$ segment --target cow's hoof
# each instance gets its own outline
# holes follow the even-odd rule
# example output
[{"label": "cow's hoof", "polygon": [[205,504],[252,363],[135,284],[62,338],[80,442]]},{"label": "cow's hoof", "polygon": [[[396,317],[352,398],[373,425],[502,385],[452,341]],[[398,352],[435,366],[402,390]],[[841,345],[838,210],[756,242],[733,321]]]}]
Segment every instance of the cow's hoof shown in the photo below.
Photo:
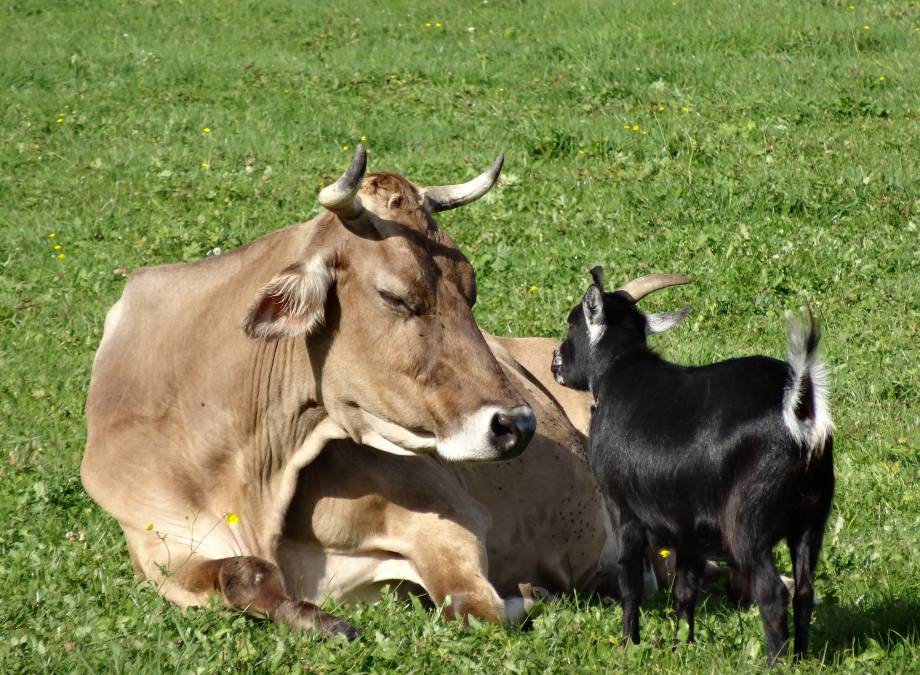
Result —
[{"label": "cow's hoof", "polygon": [[544,588],[527,583],[520,583],[518,587],[523,600],[523,607],[526,612],[530,612],[537,604],[554,602],[556,598],[551,592]]},{"label": "cow's hoof", "polygon": [[324,626],[320,630],[320,634],[325,637],[332,637],[343,636],[349,641],[356,639],[360,635],[357,629],[347,622],[339,618],[332,615],[327,615],[335,620],[329,624]]},{"label": "cow's hoof", "polygon": [[358,631],[352,626],[341,618],[320,609],[310,602],[287,600],[280,605],[273,618],[278,623],[285,623],[295,629],[309,631],[316,631],[321,637],[333,637],[341,635],[350,641],[358,636]]}]

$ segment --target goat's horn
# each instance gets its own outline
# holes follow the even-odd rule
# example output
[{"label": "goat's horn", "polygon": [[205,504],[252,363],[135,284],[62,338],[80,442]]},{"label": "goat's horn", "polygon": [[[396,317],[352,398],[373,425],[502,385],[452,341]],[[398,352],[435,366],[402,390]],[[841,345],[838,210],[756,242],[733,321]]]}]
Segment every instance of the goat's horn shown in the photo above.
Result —
[{"label": "goat's horn", "polygon": [[362,213],[363,208],[356,196],[366,170],[366,150],[362,143],[356,146],[355,156],[350,166],[336,182],[322,189],[319,195],[319,201],[322,206],[345,219],[352,220],[358,217]]},{"label": "goat's horn", "polygon": [[426,203],[431,212],[438,212],[456,208],[476,200],[486,194],[495,184],[501,171],[505,155],[500,154],[493,164],[484,172],[475,178],[463,184],[436,186],[423,188],[423,192]]},{"label": "goat's horn", "polygon": [[636,302],[653,292],[675,285],[687,284],[691,281],[689,277],[683,275],[663,274],[650,274],[635,279],[622,286],[618,290],[627,294]]}]

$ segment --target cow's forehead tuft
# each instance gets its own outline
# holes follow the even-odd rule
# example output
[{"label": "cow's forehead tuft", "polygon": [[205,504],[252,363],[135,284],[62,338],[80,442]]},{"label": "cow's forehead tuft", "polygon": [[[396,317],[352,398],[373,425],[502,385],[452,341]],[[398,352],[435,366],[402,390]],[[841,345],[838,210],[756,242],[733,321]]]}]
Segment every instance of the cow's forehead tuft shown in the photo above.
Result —
[{"label": "cow's forehead tuft", "polygon": [[381,194],[389,198],[394,195],[398,195],[406,199],[401,208],[418,209],[422,203],[422,198],[416,186],[399,174],[386,172],[368,174],[365,178],[361,190],[363,194]]}]

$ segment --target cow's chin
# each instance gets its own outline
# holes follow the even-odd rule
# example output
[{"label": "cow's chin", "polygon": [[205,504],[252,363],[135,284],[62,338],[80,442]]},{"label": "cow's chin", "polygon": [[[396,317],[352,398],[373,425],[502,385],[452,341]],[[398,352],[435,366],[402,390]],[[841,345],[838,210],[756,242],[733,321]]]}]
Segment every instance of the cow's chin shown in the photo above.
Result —
[{"label": "cow's chin", "polygon": [[435,453],[444,460],[452,462],[485,462],[508,458],[494,445],[489,432],[491,420],[497,409],[488,405],[470,416],[458,431],[446,437],[437,437],[433,434],[415,432],[364,410],[362,412],[363,428],[357,435],[360,443],[391,454],[403,456],[411,456]]},{"label": "cow's chin", "polygon": [[437,442],[434,434],[427,434],[415,432],[363,410],[367,428],[361,432],[359,442],[387,453],[404,456],[410,456],[422,454],[430,454],[436,450]]}]

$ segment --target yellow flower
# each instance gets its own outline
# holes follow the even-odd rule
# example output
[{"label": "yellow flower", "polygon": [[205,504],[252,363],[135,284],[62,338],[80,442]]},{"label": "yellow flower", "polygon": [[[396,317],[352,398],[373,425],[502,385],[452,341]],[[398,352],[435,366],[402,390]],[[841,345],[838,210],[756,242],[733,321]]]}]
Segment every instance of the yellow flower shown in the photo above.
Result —
[{"label": "yellow flower", "polygon": [[855,11],[855,5],[849,5],[848,8],[849,11]]},{"label": "yellow flower", "polygon": [[236,525],[239,521],[239,515],[233,512],[231,512],[226,515],[225,519],[226,523],[230,526]]},{"label": "yellow flower", "polygon": [[57,116],[56,121],[57,124],[62,124],[65,120],[65,116],[62,112]]},{"label": "yellow flower", "polygon": [[209,163],[204,161],[200,163],[200,167],[205,170],[209,169]]},{"label": "yellow flower", "polygon": [[539,288],[535,285],[531,285],[529,288],[529,292],[532,294],[533,294],[537,293],[538,289]]},{"label": "yellow flower", "polygon": [[366,135],[362,135],[359,140],[363,143],[363,142],[367,142],[368,138]]},{"label": "yellow flower", "polygon": [[147,531],[149,531],[153,530],[154,525],[152,523],[148,523],[145,527],[144,529]]},{"label": "yellow flower", "polygon": [[658,109],[658,112],[661,112],[665,110],[664,106],[660,106],[659,104],[657,111]]},{"label": "yellow flower", "polygon": [[205,135],[207,135],[211,133],[211,129],[209,127],[205,127],[202,129],[202,133]]},{"label": "yellow flower", "polygon": [[55,232],[52,232],[48,234],[48,238],[51,239],[55,239],[57,235]]},{"label": "yellow flower", "polygon": [[681,111],[685,113],[689,113],[690,109],[689,108],[685,106],[681,108]]},{"label": "yellow flower", "polygon": [[658,555],[663,558],[667,558],[671,555],[671,551],[668,549],[663,548],[658,551]]},{"label": "yellow flower", "polygon": [[439,29],[443,27],[442,26],[441,22],[435,22],[435,28]]},{"label": "yellow flower", "polygon": [[585,150],[581,148],[579,148],[578,151],[578,155],[585,155]]},{"label": "yellow flower", "polygon": [[58,244],[55,244],[53,247],[54,250],[59,251],[62,249],[62,245]]},{"label": "yellow flower", "polygon": [[341,146],[343,151],[349,151],[350,149],[350,145],[346,144],[344,144]]},{"label": "yellow flower", "polygon": [[864,30],[868,31],[870,28],[871,27],[867,24],[866,23],[863,27]]},{"label": "yellow flower", "polygon": [[505,88],[503,87],[498,87],[497,90],[499,93],[503,93],[505,90]]},{"label": "yellow flower", "polygon": [[425,28],[430,28],[432,27],[432,23],[430,22],[426,22],[424,25]]},{"label": "yellow flower", "polygon": [[636,132],[640,130],[640,128],[638,124],[633,124],[631,128],[633,132]]},{"label": "yellow flower", "polygon": [[65,254],[62,252],[58,254],[57,257],[59,260],[63,260],[65,258]]},{"label": "yellow flower", "polygon": [[885,79],[886,79],[884,75],[880,75],[879,77],[879,81],[885,81]]},{"label": "yellow flower", "polygon": [[632,127],[628,124],[625,124],[623,128],[627,130],[628,130]]}]

